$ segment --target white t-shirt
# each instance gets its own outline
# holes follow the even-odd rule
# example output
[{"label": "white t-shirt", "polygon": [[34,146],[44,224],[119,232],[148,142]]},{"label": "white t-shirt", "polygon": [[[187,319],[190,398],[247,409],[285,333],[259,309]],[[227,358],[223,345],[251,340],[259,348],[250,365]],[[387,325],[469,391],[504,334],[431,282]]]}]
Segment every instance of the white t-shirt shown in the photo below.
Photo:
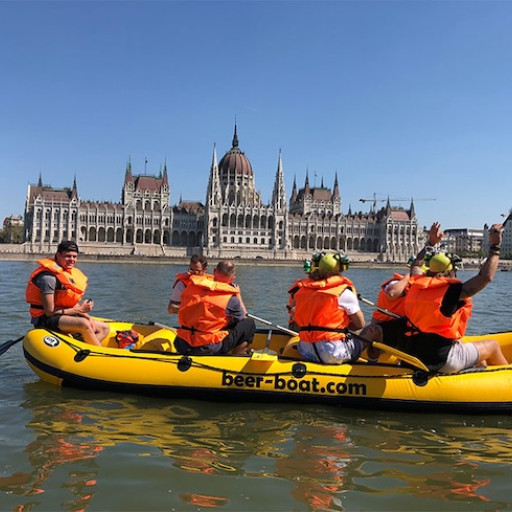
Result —
[{"label": "white t-shirt", "polygon": [[179,305],[181,301],[181,295],[183,291],[186,287],[185,283],[183,281],[179,280],[174,287],[170,298],[170,303],[174,304]]},{"label": "white t-shirt", "polygon": [[360,311],[360,307],[359,302],[357,297],[352,290],[347,288],[343,291],[338,299],[338,303],[339,307],[345,310],[348,315],[352,315]]}]

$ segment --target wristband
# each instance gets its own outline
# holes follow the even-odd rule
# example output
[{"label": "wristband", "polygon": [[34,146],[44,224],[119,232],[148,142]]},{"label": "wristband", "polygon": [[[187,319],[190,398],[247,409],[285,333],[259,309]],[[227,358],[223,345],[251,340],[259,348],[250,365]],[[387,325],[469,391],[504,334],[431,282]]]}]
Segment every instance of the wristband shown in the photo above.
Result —
[{"label": "wristband", "polygon": [[501,246],[502,245],[495,244],[491,244],[489,247],[489,251],[491,251],[500,252]]}]

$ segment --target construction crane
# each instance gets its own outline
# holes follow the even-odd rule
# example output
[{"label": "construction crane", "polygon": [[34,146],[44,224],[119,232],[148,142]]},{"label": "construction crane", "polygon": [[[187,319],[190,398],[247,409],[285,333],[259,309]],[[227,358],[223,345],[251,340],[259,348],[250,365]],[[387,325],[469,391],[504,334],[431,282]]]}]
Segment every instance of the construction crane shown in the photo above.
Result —
[{"label": "construction crane", "polygon": [[372,202],[372,212],[376,213],[377,207],[377,202],[385,202],[389,201],[389,202],[418,201],[434,201],[438,199],[434,198],[412,198],[414,197],[406,198],[391,198],[389,197],[385,199],[377,199],[375,192],[372,199],[366,198],[362,198],[358,200],[363,203],[368,202]]}]

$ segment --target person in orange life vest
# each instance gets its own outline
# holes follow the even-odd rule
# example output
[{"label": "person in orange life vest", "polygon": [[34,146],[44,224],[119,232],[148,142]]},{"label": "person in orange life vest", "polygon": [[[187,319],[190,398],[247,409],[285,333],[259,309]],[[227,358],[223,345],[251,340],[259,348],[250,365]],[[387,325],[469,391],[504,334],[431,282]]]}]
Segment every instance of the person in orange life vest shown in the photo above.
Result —
[{"label": "person in orange life vest", "polygon": [[456,279],[456,264],[461,261],[457,256],[446,253],[439,253],[431,257],[426,275],[417,274],[411,277],[411,286],[405,301],[405,312],[412,329],[408,341],[407,352],[417,357],[428,366],[443,373],[455,373],[478,364],[503,365],[509,364],[497,341],[492,338],[471,343],[464,343],[460,341],[465,332],[467,323],[471,314],[471,297],[487,286],[493,279],[498,265],[503,229],[501,224],[494,224],[489,231],[489,250],[487,258],[477,275],[464,282]]},{"label": "person in orange life vest", "polygon": [[178,313],[181,300],[181,295],[186,286],[190,283],[190,275],[206,275],[213,279],[213,276],[206,274],[207,266],[207,257],[201,254],[194,253],[191,258],[188,271],[183,273],[179,273],[176,275],[176,279],[173,285],[173,289],[167,309],[169,314],[176,314]]},{"label": "person in orange life vest", "polygon": [[299,338],[298,349],[305,360],[330,364],[340,364],[347,361],[354,361],[358,359],[366,345],[360,339],[352,337],[344,331],[350,329],[356,331],[361,329],[365,322],[363,312],[361,311],[353,283],[347,278],[342,276],[342,272],[348,268],[348,259],[345,255],[329,253],[323,256],[319,262],[318,268],[310,273],[310,277],[302,282],[300,289],[295,294],[296,307],[295,314],[295,320],[299,327]]},{"label": "person in orange life vest", "polygon": [[[412,264],[418,260],[424,260],[426,253],[430,254],[441,240],[443,236],[439,223],[434,222],[429,231],[427,246],[421,249],[417,256],[408,261],[409,272],[404,275],[396,273],[389,279],[382,284],[377,299],[377,306],[402,318],[397,318],[382,312],[377,309],[373,313],[371,322],[361,331],[361,336],[374,341],[382,342],[388,345],[401,350],[405,348],[408,337],[406,337],[407,324],[405,316],[405,297],[410,286],[409,281],[411,272],[416,272],[421,268]],[[371,346],[367,349],[367,356],[369,360],[376,361],[381,351]]]},{"label": "person in orange life vest", "polygon": [[54,259],[38,260],[39,266],[30,276],[26,290],[26,300],[30,305],[31,322],[35,328],[44,328],[60,331],[64,333],[80,333],[84,341],[90,344],[101,346],[101,341],[106,338],[110,331],[108,324],[94,319],[89,315],[95,303],[91,300],[81,301],[87,286],[87,277],[75,266],[78,255],[78,245],[72,241],[62,241],[58,246]]},{"label": "person in orange life vest", "polygon": [[178,318],[180,324],[174,344],[177,351],[182,354],[189,355],[203,355],[233,353],[246,353],[253,340],[256,328],[254,320],[248,317],[238,286],[233,283],[236,274],[234,264],[228,261],[220,261],[214,271],[214,279],[209,279],[204,276],[191,276],[190,283],[185,289],[182,294]]},{"label": "person in orange life vest", "polygon": [[[389,279],[382,284],[377,299],[376,306],[398,316],[392,316],[376,309],[373,314],[371,321],[361,332],[361,336],[367,339],[384,343],[395,348],[402,349],[404,345],[402,341],[405,335],[406,325],[404,309],[405,297],[409,284],[409,273],[404,275],[396,273]],[[381,351],[372,346],[368,346],[366,354],[369,361],[377,361]]]},{"label": "person in orange life vest", "polygon": [[[299,327],[296,323],[294,319],[295,305],[295,295],[302,285],[302,282],[306,280],[306,278],[298,278],[294,283],[288,290],[289,298],[286,308],[289,315],[288,326],[292,331],[297,331]],[[308,275],[313,271],[318,269],[318,265],[320,260],[325,254],[326,252],[314,253],[311,260],[305,260],[303,264],[303,268],[304,272]]]}]

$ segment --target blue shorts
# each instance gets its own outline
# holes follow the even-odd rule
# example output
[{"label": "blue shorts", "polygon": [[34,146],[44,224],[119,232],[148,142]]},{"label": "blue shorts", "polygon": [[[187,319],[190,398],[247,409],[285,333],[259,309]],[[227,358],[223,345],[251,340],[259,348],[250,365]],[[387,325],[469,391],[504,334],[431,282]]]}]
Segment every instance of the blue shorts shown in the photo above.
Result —
[{"label": "blue shorts", "polygon": [[341,364],[350,361],[355,362],[360,356],[363,350],[363,343],[359,340],[347,336],[344,340],[328,341],[318,341],[314,343],[306,342],[301,340],[298,345],[298,349],[302,356],[307,361],[318,362],[328,364]]}]

